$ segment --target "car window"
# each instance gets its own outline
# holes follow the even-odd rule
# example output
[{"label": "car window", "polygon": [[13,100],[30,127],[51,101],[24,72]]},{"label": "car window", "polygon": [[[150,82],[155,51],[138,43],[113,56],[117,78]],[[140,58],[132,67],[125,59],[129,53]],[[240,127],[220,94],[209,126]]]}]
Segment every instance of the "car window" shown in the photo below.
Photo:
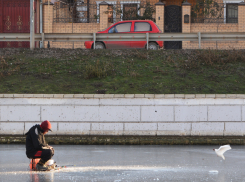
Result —
[{"label": "car window", "polygon": [[109,33],[115,33],[126,32],[130,32],[131,28],[131,24],[133,23],[129,22],[127,23],[121,23],[116,25],[109,30]]},{"label": "car window", "polygon": [[152,31],[151,25],[149,23],[145,22],[136,22],[135,25],[134,30],[135,32],[144,31]]}]

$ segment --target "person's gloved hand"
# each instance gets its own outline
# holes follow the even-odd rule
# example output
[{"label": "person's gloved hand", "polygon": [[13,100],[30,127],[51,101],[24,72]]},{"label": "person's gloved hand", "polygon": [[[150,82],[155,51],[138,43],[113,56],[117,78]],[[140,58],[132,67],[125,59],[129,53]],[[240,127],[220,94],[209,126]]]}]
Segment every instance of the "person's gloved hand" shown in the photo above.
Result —
[{"label": "person's gloved hand", "polygon": [[54,154],[54,148],[51,146],[49,146],[49,150],[50,148],[52,152],[52,157]]}]

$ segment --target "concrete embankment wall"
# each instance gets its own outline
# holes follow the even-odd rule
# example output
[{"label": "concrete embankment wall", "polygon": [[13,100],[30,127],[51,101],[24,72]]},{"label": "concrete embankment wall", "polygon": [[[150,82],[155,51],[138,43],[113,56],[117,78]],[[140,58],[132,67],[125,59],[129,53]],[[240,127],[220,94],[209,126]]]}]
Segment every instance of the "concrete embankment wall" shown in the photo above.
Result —
[{"label": "concrete embankment wall", "polygon": [[27,132],[32,125],[39,124],[44,120],[51,121],[53,131],[47,135],[88,136],[170,136],[181,136],[185,137],[196,136],[215,136],[222,137],[226,136],[241,137],[245,134],[245,95],[221,95],[215,94],[211,95],[191,95],[173,94],[169,95],[145,94],[122,94],[118,95],[114,94],[69,94],[65,95],[61,94],[27,94],[0,94],[0,135],[16,136],[20,136]]}]

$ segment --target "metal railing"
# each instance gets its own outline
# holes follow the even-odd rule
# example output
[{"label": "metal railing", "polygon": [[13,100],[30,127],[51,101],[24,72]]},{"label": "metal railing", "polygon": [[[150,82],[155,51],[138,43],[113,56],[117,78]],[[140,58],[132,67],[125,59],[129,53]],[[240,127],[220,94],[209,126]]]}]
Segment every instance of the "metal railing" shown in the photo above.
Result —
[{"label": "metal railing", "polygon": [[[204,41],[245,41],[245,33],[236,32],[232,33],[203,33],[199,32],[197,33],[140,33],[109,33],[105,34],[95,33],[36,33],[34,37],[35,41],[39,41],[68,42],[74,42],[89,41],[93,41],[95,46],[96,42],[105,41],[147,41],[147,50],[148,48],[148,43],[154,41],[198,41],[200,50],[201,46],[201,42]],[[0,33],[0,41],[30,41],[30,33]]]},{"label": "metal railing", "polygon": [[191,16],[191,23],[231,23],[235,24],[238,23],[238,4],[224,3],[220,3],[208,1],[198,1],[193,7],[192,5]]}]

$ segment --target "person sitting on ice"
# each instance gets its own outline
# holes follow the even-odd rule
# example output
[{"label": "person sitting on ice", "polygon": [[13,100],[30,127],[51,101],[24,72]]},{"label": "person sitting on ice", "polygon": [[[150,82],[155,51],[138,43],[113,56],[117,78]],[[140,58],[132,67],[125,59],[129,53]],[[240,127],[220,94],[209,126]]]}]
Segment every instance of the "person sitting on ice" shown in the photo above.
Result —
[{"label": "person sitting on ice", "polygon": [[50,167],[44,164],[51,159],[54,154],[54,149],[46,143],[44,135],[49,131],[53,131],[51,129],[51,123],[47,120],[46,120],[42,122],[41,125],[38,124],[31,127],[27,133],[24,135],[28,135],[26,137],[26,154],[28,158],[41,158],[39,162],[38,162],[36,166],[36,170],[41,171],[51,170],[50,169]]}]

